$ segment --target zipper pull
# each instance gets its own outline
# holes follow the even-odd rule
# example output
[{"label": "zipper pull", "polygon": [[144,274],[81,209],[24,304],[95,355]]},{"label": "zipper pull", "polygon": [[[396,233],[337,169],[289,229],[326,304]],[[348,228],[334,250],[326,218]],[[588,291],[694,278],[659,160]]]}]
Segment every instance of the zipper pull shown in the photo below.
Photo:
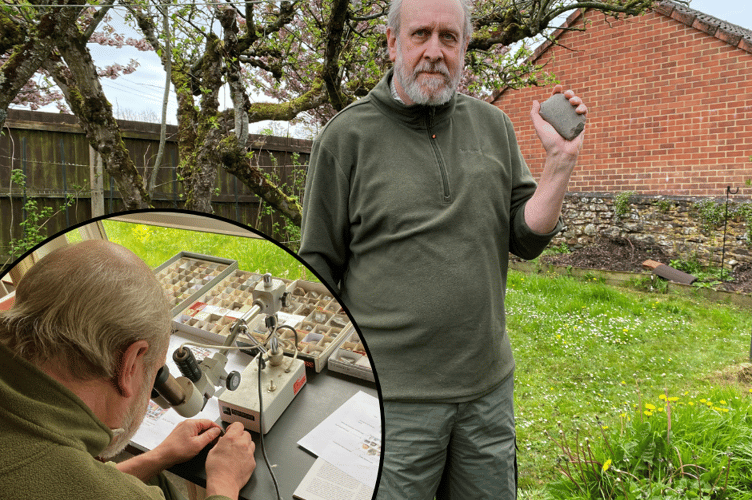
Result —
[{"label": "zipper pull", "polygon": [[428,123],[428,130],[431,135],[431,139],[436,139],[436,134],[432,133],[433,122],[435,117],[435,110],[434,106],[429,108]]}]

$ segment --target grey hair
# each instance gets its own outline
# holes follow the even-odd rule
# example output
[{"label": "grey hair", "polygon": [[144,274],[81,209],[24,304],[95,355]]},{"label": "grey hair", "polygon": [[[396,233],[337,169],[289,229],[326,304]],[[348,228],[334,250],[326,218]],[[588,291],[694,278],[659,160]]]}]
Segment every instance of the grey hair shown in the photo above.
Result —
[{"label": "grey hair", "polygon": [[[403,0],[392,0],[390,3],[390,8],[388,14],[388,27],[392,29],[393,33],[397,36],[400,32],[401,24],[401,11]],[[458,0],[462,8],[464,16],[463,37],[463,41],[468,42],[472,36],[473,30],[471,12],[472,4],[470,0]]]},{"label": "grey hair", "polygon": [[165,354],[171,330],[170,308],[163,289],[149,267],[131,252],[113,243],[87,241],[55,250],[36,263],[18,283],[14,306],[0,316],[0,341],[16,355],[36,364],[51,362],[66,368],[73,377],[80,380],[99,378],[113,379],[119,372],[122,354],[134,342],[145,339],[149,345],[143,362],[148,367],[165,360],[156,358]]}]

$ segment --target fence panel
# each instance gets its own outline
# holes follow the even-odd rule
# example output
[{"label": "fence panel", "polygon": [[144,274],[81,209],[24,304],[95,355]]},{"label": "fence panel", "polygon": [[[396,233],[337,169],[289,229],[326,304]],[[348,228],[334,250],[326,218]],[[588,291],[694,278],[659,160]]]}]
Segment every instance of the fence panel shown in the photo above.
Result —
[{"label": "fence panel", "polygon": [[[10,251],[10,240],[23,237],[22,221],[26,218],[25,203],[32,198],[39,207],[51,207],[55,215],[45,224],[46,234],[50,235],[91,218],[91,176],[89,143],[73,115],[34,112],[23,110],[9,110],[4,133],[0,138],[0,250],[0,263],[7,262]],[[294,186],[297,169],[294,165],[307,164],[312,141],[257,135],[249,135],[249,143],[254,153],[252,163],[270,172],[275,172],[284,183]],[[262,229],[271,230],[273,219],[259,214],[260,200],[241,182],[218,166],[217,193],[212,200],[215,214],[246,224],[260,221]],[[120,125],[126,147],[141,175],[150,175],[159,145],[160,125],[121,120]],[[168,126],[166,149],[158,174],[152,201],[155,208],[180,208],[182,204],[177,169],[179,159],[176,139],[177,126]],[[105,213],[115,213],[123,210],[123,204],[113,179],[106,172],[102,175]],[[19,170],[25,175],[25,186],[12,181],[12,170]],[[73,200],[72,205],[65,207],[68,196]]]}]

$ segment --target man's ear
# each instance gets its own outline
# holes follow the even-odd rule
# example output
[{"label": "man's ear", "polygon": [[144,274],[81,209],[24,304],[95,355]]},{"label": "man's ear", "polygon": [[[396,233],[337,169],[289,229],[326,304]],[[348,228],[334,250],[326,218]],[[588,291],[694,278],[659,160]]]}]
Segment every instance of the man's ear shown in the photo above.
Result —
[{"label": "man's ear", "polygon": [[149,347],[149,343],[145,340],[139,340],[128,346],[122,356],[119,369],[116,375],[116,383],[120,394],[124,397],[131,397],[138,393],[144,382],[143,375],[145,372],[144,359]]},{"label": "man's ear", "polygon": [[391,27],[388,27],[386,33],[390,60],[393,62],[396,60],[397,53],[396,44],[396,36]]}]

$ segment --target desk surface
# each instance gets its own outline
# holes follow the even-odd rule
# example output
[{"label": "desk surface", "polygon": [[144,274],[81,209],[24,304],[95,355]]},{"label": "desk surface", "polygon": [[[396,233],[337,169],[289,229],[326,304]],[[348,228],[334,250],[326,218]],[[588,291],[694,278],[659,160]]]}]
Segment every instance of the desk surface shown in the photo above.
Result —
[{"label": "desk surface", "polygon": [[[376,385],[370,382],[326,370],[316,374],[312,369],[307,368],[307,383],[301,390],[264,438],[266,453],[275,474],[283,500],[292,499],[293,492],[315,461],[315,457],[296,443],[359,390],[378,398]],[[250,480],[241,492],[241,500],[276,499],[276,494],[273,482],[262,454],[259,434],[252,433],[256,448],[255,454],[256,468]],[[207,482],[204,468],[205,452],[189,462],[173,467],[172,472],[203,487]]]}]

